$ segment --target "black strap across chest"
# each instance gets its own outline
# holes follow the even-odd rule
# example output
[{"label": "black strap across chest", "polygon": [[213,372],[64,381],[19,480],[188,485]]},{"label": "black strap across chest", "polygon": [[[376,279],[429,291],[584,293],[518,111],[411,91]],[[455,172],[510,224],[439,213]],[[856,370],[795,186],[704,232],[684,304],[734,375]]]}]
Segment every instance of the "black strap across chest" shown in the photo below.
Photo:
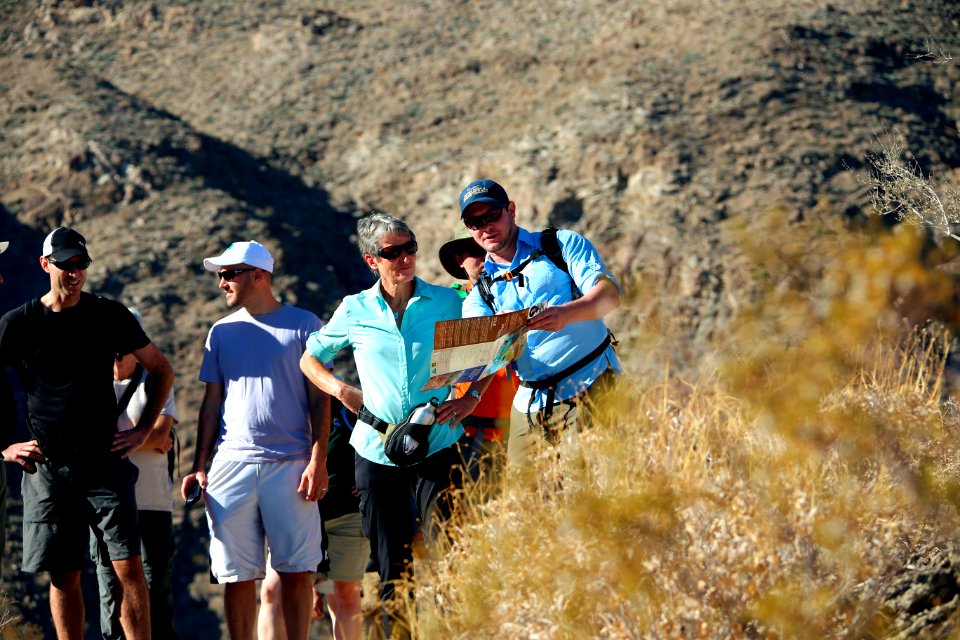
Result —
[{"label": "black strap across chest", "polygon": [[140,385],[143,378],[144,369],[140,363],[137,363],[129,384],[121,397],[117,402],[117,414],[118,419],[124,413],[130,402]]},{"label": "black strap across chest", "polygon": [[[549,226],[540,233],[540,248],[535,249],[530,255],[513,269],[503,271],[494,277],[484,271],[477,281],[476,286],[481,298],[491,311],[496,312],[493,285],[496,282],[519,279],[522,287],[522,270],[533,261],[545,256],[562,272],[569,276],[569,268],[562,254],[562,249],[557,236],[558,231],[554,226]],[[571,276],[570,278],[572,299],[578,299],[583,295]]]}]

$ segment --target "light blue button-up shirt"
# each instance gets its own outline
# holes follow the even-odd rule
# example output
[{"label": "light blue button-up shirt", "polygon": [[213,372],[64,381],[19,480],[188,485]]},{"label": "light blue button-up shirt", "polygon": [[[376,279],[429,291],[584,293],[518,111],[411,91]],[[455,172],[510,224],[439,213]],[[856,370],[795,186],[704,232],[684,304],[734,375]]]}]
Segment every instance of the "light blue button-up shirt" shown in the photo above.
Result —
[{"label": "light blue button-up shirt", "polygon": [[[461,300],[453,289],[433,285],[416,278],[413,296],[407,304],[399,328],[389,306],[382,296],[379,281],[371,288],[360,293],[345,297],[327,324],[308,338],[306,348],[309,354],[324,364],[330,362],[340,350],[348,346],[352,347],[362,390],[364,406],[375,416],[390,423],[401,422],[414,407],[434,399],[442,401],[447,398],[451,387],[420,391],[430,376],[431,356],[434,344],[434,324],[439,321],[461,318]],[[361,457],[376,463],[395,466],[385,455],[380,433],[359,419],[349,442]],[[464,432],[461,425],[451,428],[446,424],[440,424],[431,431],[429,439],[429,456],[455,443]]]},{"label": "light blue button-up shirt", "polygon": [[[569,276],[543,256],[531,262],[520,272],[523,277],[495,282],[492,287],[496,311],[513,311],[528,308],[540,302],[547,302],[549,307],[572,301],[571,277],[582,293],[589,291],[601,277],[608,277],[620,290],[620,286],[606,267],[591,242],[580,234],[567,230],[558,230],[557,237],[569,270]],[[528,332],[526,348],[515,363],[519,378],[524,382],[544,379],[571,366],[594,351],[607,336],[608,331],[602,319],[571,323],[558,332],[538,330]],[[619,361],[611,345],[595,359],[558,384],[555,396],[555,403],[573,397],[588,387],[607,369],[622,371]],[[510,266],[496,263],[488,256],[483,267],[494,278],[505,269],[514,269],[540,246],[540,232],[531,232],[519,227],[516,253]],[[521,385],[514,399],[514,407],[522,412],[539,410],[544,407],[547,391],[534,391]],[[481,298],[478,288],[474,287],[463,303],[463,318],[494,314]]]}]

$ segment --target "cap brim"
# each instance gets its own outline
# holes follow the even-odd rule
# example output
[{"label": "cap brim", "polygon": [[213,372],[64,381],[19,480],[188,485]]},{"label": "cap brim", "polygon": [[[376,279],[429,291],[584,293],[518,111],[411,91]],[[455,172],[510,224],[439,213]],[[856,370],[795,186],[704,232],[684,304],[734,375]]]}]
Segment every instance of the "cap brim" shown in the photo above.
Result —
[{"label": "cap brim", "polygon": [[477,203],[482,203],[493,204],[502,206],[506,206],[501,200],[488,196],[480,196],[470,200],[465,204],[461,206],[461,217],[462,219],[467,208]]},{"label": "cap brim", "polygon": [[240,264],[235,261],[226,260],[221,257],[212,257],[203,259],[203,265],[206,270],[212,272],[218,271],[221,267],[236,264]]},{"label": "cap brim", "polygon": [[55,262],[59,262],[68,260],[74,257],[81,256],[89,258],[89,254],[85,250],[76,248],[68,248],[64,249],[61,249],[52,253],[46,257],[53,260]]},{"label": "cap brim", "polygon": [[9,241],[0,241],[0,254],[4,253],[9,246]]}]

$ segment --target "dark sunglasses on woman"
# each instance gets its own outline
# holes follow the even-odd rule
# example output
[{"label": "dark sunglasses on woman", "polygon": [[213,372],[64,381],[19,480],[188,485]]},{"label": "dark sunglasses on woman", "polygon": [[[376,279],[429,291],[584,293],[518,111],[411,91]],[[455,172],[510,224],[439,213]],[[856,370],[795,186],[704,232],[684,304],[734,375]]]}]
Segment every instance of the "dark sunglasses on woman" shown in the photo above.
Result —
[{"label": "dark sunglasses on woman", "polygon": [[377,255],[382,258],[389,260],[395,260],[404,252],[411,256],[415,255],[418,250],[418,243],[414,240],[413,240],[401,245],[395,245],[381,248],[377,251]]}]

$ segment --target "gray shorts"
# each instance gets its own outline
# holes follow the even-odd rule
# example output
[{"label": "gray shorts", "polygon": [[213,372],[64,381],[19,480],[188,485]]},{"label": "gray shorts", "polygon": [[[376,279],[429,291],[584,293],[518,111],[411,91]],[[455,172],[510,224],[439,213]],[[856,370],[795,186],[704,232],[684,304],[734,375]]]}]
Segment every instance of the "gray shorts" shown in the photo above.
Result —
[{"label": "gray shorts", "polygon": [[24,509],[23,522],[23,571],[33,573],[45,571],[58,573],[82,570],[87,555],[90,531],[102,541],[112,561],[140,556],[140,540],[135,492],[138,469],[128,460],[110,456],[82,470],[65,467],[55,468],[47,462],[37,463],[37,473],[24,473],[22,483]]},{"label": "gray shorts", "polygon": [[338,582],[358,582],[362,580],[365,569],[370,557],[370,546],[369,541],[362,533],[362,515],[358,512],[345,515],[331,520],[324,523],[328,546],[327,551],[329,558],[330,571],[326,574],[318,574],[317,578],[321,580],[330,580]]}]

